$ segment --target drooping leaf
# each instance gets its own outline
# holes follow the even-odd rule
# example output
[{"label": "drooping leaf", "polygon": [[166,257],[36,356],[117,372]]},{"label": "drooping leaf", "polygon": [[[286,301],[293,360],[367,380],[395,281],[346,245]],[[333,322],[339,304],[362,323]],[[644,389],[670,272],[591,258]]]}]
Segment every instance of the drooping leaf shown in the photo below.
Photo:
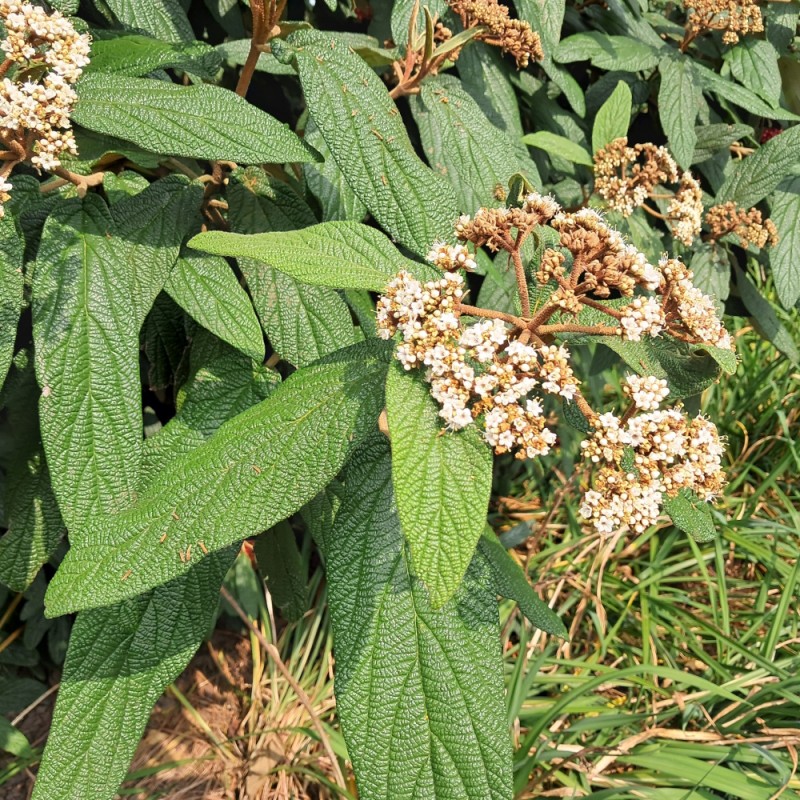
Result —
[{"label": "drooping leaf", "polygon": [[511,744],[505,719],[496,596],[485,566],[477,557],[470,566],[461,589],[442,607],[436,610],[409,560],[394,503],[388,443],[376,438],[354,453],[345,472],[341,506],[324,546],[336,655],[335,689],[339,713],[362,800],[442,800],[511,800]]},{"label": "drooping leaf", "polygon": [[725,182],[717,194],[717,203],[732,201],[745,208],[753,206],[773,191],[800,161],[800,125],[790,128],[777,135],[758,148],[754,153],[733,166]]},{"label": "drooping leaf", "polygon": [[701,543],[710,541],[716,538],[716,530],[709,506],[703,501],[687,490],[683,490],[674,497],[666,497],[663,504],[663,508],[678,528],[687,533],[696,541]]},{"label": "drooping leaf", "polygon": [[429,386],[416,376],[407,373],[398,362],[393,362],[387,376],[386,396],[387,412],[392,445],[393,477],[399,515],[405,537],[410,545],[414,571],[429,589],[434,608],[441,606],[449,600],[457,589],[471,560],[485,523],[492,478],[492,454],[473,425],[457,432],[446,432],[440,424],[437,404],[431,395]]},{"label": "drooping leaf", "polygon": [[135,495],[141,448],[141,421],[138,329],[131,300],[135,293],[133,280],[117,250],[112,217],[101,198],[91,193],[82,200],[68,200],[56,207],[44,226],[33,280],[32,305],[37,379],[42,390],[39,403],[42,439],[59,508],[72,536],[97,512],[109,513],[129,505]]},{"label": "drooping leaf", "polygon": [[340,288],[364,289],[380,292],[398,271],[414,267],[380,231],[357,222],[347,221],[334,221],[311,226],[298,231],[273,232],[247,235],[217,231],[204,232],[194,237],[189,243],[190,247],[214,254],[260,261],[307,284]]},{"label": "drooping leaf", "polygon": [[[347,305],[333,289],[305,284],[267,264],[247,258],[238,258],[238,265],[245,278],[261,323],[273,347],[282,359],[298,367],[305,365],[357,340]],[[315,224],[316,220],[308,206],[286,185],[270,181],[260,172],[253,168],[235,175],[229,188],[229,218],[232,230],[242,233],[257,233],[273,231],[289,231]]]},{"label": "drooping leaf", "polygon": [[592,147],[594,154],[615,139],[627,136],[630,123],[632,107],[632,96],[630,88],[626,82],[621,80],[608,98],[599,109],[596,115],[592,131]]},{"label": "drooping leaf", "polygon": [[253,163],[306,162],[316,157],[289,128],[230,91],[208,84],[180,86],[162,81],[98,73],[85,75],[76,86],[79,100],[72,114],[73,120],[87,129],[132,142],[146,150],[165,155]]},{"label": "drooping leaf", "polygon": [[4,383],[13,355],[19,317],[24,303],[24,288],[23,267],[24,241],[17,228],[13,218],[8,215],[0,219],[0,387]]},{"label": "drooping leaf", "polygon": [[770,249],[769,258],[776,289],[781,303],[788,309],[795,305],[800,297],[800,177],[794,177],[780,184],[775,191],[772,200],[770,217],[776,226],[780,238],[777,244]]},{"label": "drooping leaf", "polygon": [[555,134],[548,131],[538,131],[523,137],[522,141],[526,144],[543,150],[549,154],[558,156],[574,163],[593,167],[593,157],[581,146],[566,137]]},{"label": "drooping leaf", "polygon": [[448,183],[424,164],[414,152],[399,112],[382,81],[368,65],[329,35],[315,31],[302,31],[289,36],[289,46],[275,40],[273,49],[281,60],[296,62],[308,108],[341,171],[355,193],[382,227],[400,242],[419,254],[425,254],[434,241],[447,234],[458,214],[455,198]]},{"label": "drooping leaf", "polygon": [[688,169],[695,151],[696,137],[694,125],[701,96],[701,91],[695,79],[691,64],[687,58],[668,56],[661,59],[659,66],[661,80],[658,98],[658,106],[662,127],[667,137],[670,150],[679,166],[684,169]]},{"label": "drooping leaf", "polygon": [[307,591],[308,569],[298,548],[294,533],[288,522],[282,522],[254,539],[254,549],[258,564],[267,584],[274,605],[280,610],[283,617],[290,622],[298,621],[308,608]]},{"label": "drooping leaf", "polygon": [[143,3],[138,0],[105,0],[105,4],[124,27],[136,31],[142,31],[156,38],[171,42],[191,41],[194,37],[191,25],[179,0],[149,0]]},{"label": "drooping leaf", "polygon": [[[411,106],[420,134],[426,157],[433,168],[444,176],[453,188],[460,211],[472,214],[480,207],[498,205],[504,198],[504,192],[513,173],[522,172],[537,186],[541,183],[536,167],[530,159],[520,155],[511,139],[489,122],[482,110],[453,76],[442,75],[424,82],[420,93],[412,98]],[[438,238],[449,233],[449,228],[445,226]]]},{"label": "drooping leaf", "polygon": [[261,327],[249,297],[224,259],[188,252],[178,258],[165,286],[167,293],[199,324],[232,346],[258,361],[263,361],[265,354],[264,343]]},{"label": "drooping leaf", "polygon": [[134,508],[90,525],[82,534],[83,547],[70,549],[47,590],[47,611],[50,616],[117,602],[187,574],[196,562],[234,542],[263,531],[295,512],[336,474],[352,450],[375,425],[382,405],[387,353],[386,343],[371,340],[338,352],[294,374],[261,403],[227,422],[208,442],[176,460],[142,497]]}]

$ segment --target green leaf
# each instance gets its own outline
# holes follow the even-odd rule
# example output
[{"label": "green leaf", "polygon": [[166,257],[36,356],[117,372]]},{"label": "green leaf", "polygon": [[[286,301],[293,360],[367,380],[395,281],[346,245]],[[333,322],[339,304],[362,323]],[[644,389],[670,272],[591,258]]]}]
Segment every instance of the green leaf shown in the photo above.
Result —
[{"label": "green leaf", "polygon": [[496,592],[507,599],[511,599],[518,603],[520,609],[527,619],[537,628],[543,631],[567,639],[568,633],[562,621],[545,602],[540,599],[531,586],[522,568],[511,556],[491,529],[484,531],[478,543],[478,552],[480,557],[484,558],[494,578],[493,583]]},{"label": "green leaf", "polygon": [[774,193],[771,205],[771,219],[776,226],[780,237],[778,243],[769,250],[769,260],[778,296],[785,308],[791,309],[800,298],[800,177],[794,177],[780,184]]},{"label": "green leaf", "polygon": [[183,359],[187,341],[187,334],[184,314],[167,293],[163,292],[157,296],[145,320],[142,333],[145,354],[149,363],[148,380],[150,388],[154,390],[164,389],[173,383],[180,385],[181,381],[175,377],[178,373]]},{"label": "green leaf", "polygon": [[774,190],[783,179],[795,169],[800,161],[800,126],[794,126],[768,141],[743,160],[734,164],[716,198],[717,203],[732,201],[745,208],[752,207]]},{"label": "green leaf", "polygon": [[663,504],[663,508],[678,528],[691,536],[696,541],[701,543],[710,541],[716,538],[716,530],[709,505],[691,492],[684,489],[674,497],[666,497]]},{"label": "green leaf", "polygon": [[562,63],[590,60],[594,66],[602,69],[635,72],[652,69],[657,65],[659,58],[659,50],[653,46],[626,36],[614,36],[598,32],[577,33],[561,40],[553,55],[555,61]]},{"label": "green leaf", "polygon": [[138,194],[149,187],[149,181],[142,175],[131,170],[124,170],[118,174],[109,171],[104,173],[103,180],[103,190],[110,205],[112,206],[127,198]]},{"label": "green leaf", "polygon": [[29,759],[34,758],[34,753],[26,736],[19,730],[12,725],[10,721],[3,716],[0,716],[0,751],[8,753],[18,757]]},{"label": "green leaf", "polygon": [[539,33],[546,58],[558,46],[565,13],[565,0],[515,0],[514,4],[519,14],[520,18],[528,22],[533,30]]},{"label": "green leaf", "polygon": [[586,149],[565,137],[546,131],[539,131],[524,136],[522,140],[525,144],[541,149],[552,155],[558,156],[574,163],[593,167],[593,158]]},{"label": "green leaf", "polygon": [[133,286],[131,300],[134,310],[137,331],[141,326],[155,299],[164,286],[177,260],[184,237],[199,226],[203,191],[199,184],[190,184],[184,176],[171,175],[149,185],[144,191],[119,201],[111,209],[112,218],[116,224],[114,250],[120,269],[130,276]]},{"label": "green leaf", "polygon": [[295,60],[309,110],[346,180],[379,224],[392,236],[418,254],[427,254],[431,244],[449,233],[458,213],[452,190],[445,180],[423,164],[414,152],[401,116],[380,77],[364,62],[331,36],[317,31],[302,31],[291,35],[288,41],[292,48],[276,39],[272,48],[283,61]]},{"label": "green leaf", "polygon": [[566,68],[554,62],[550,57],[546,56],[542,63],[542,67],[546,75],[554,85],[560,89],[575,113],[580,117],[586,116],[586,104],[585,97],[580,85]]},{"label": "green leaf", "polygon": [[229,344],[257,361],[262,361],[265,356],[264,340],[259,322],[249,297],[224,259],[192,253],[187,253],[178,258],[165,286],[165,290],[196,322]]},{"label": "green leaf", "polygon": [[298,548],[291,526],[286,522],[282,522],[269,531],[262,534],[254,539],[254,549],[259,567],[265,579],[274,604],[288,622],[294,622],[301,619],[308,607],[307,594],[308,568]]},{"label": "green leaf", "polygon": [[14,220],[10,214],[0,219],[0,386],[4,384],[13,356],[19,318],[24,305],[24,285],[23,270],[24,240],[17,228]]},{"label": "green leaf", "polygon": [[693,245],[690,266],[694,275],[693,282],[698,289],[716,299],[719,303],[723,303],[729,296],[731,272],[730,263],[725,249],[707,242],[702,242]]},{"label": "green leaf", "polygon": [[668,56],[661,59],[659,66],[661,80],[658,97],[658,106],[662,127],[668,140],[670,150],[681,168],[687,169],[691,163],[696,143],[696,137],[694,125],[701,98],[701,91],[695,79],[691,63],[687,58]]},{"label": "green leaf", "polygon": [[136,77],[144,76],[158,69],[174,68],[193,73],[201,77],[212,80],[221,66],[221,56],[215,48],[201,42],[178,43],[161,41],[143,35],[129,35],[106,39],[97,39],[92,42],[90,62],[84,70],[85,74],[99,72]]},{"label": "green leaf", "polygon": [[164,157],[149,152],[119,138],[108,136],[84,129],[79,126],[73,126],[79,153],[77,164],[68,158],[61,158],[67,167],[76,166],[85,172],[91,171],[91,166],[101,161],[105,162],[112,160],[109,156],[122,157],[141,167],[148,169],[157,169]]},{"label": "green leaf", "polygon": [[129,141],[147,150],[160,154],[214,160],[222,159],[245,163],[278,163],[311,161],[315,156],[289,128],[231,91],[207,84],[180,86],[162,81],[97,73],[84,76],[76,86],[79,99],[71,118],[87,129]]},{"label": "green leaf", "polygon": [[[393,0],[391,14],[391,31],[393,40],[399,45],[405,46],[408,40],[410,20],[416,0]],[[441,19],[448,9],[445,0],[431,0],[425,3],[429,9],[431,15]],[[416,27],[418,32],[424,28],[424,15],[420,9],[418,13]]]},{"label": "green leaf", "polygon": [[444,605],[456,591],[472,558],[485,524],[492,479],[492,454],[474,425],[457,432],[445,432],[439,423],[438,406],[431,396],[429,386],[418,377],[407,373],[398,362],[393,362],[387,376],[386,403],[392,450],[393,477],[399,515],[405,537],[410,544],[412,561],[416,573],[429,589],[434,608]]},{"label": "green leaf", "polygon": [[[241,66],[245,64],[251,45],[251,38],[228,41],[218,45],[216,49],[227,62],[235,66]],[[277,75],[296,75],[295,69],[290,65],[283,64],[277,60],[273,53],[261,52],[255,66],[256,71]]]},{"label": "green leaf", "polygon": [[342,503],[324,548],[336,657],[335,687],[338,713],[357,778],[359,796],[365,800],[507,800],[512,797],[510,739],[506,722],[496,596],[484,563],[476,557],[456,595],[443,608],[435,609],[409,561],[393,499],[388,443],[376,438],[356,452],[345,470]]},{"label": "green leaf", "polygon": [[720,151],[727,150],[730,144],[744,139],[753,135],[753,129],[750,125],[717,123],[716,124],[696,126],[695,131],[696,141],[694,154],[692,160],[694,164],[710,159]]},{"label": "green leaf", "polygon": [[[383,405],[382,385],[386,374],[387,346],[382,342],[373,339],[338,352],[294,374],[261,403],[227,422],[208,442],[173,463],[140,498],[135,508],[96,522],[83,531],[84,546],[70,549],[47,590],[47,613],[51,616],[118,602],[188,573],[194,564],[207,558],[203,548],[211,553],[268,528],[292,514],[319,491],[337,473],[353,449],[374,426]],[[189,559],[180,558],[190,548]]]},{"label": "green leaf", "polygon": [[632,110],[632,95],[629,85],[624,81],[620,80],[611,94],[597,112],[592,131],[592,147],[594,154],[615,139],[627,136]]},{"label": "green leaf", "polygon": [[41,434],[59,507],[72,536],[97,512],[111,513],[130,504],[135,494],[141,448],[141,414],[138,328],[131,302],[134,291],[133,280],[117,251],[111,215],[98,195],[89,194],[82,200],[67,200],[56,207],[44,226],[33,280],[32,303],[37,380],[42,389],[40,401]]},{"label": "green leaf", "polygon": [[[281,358],[298,367],[303,366],[356,340],[349,309],[334,289],[307,285],[261,262],[240,257],[238,264],[246,280],[256,311],[273,347]],[[233,230],[242,233],[257,233],[271,231],[289,231],[295,228],[313,225],[316,221],[311,211],[288,186],[268,180],[261,172],[252,168],[234,175],[228,192],[230,225]]]},{"label": "green leaf", "polygon": [[149,0],[145,2],[138,0],[104,0],[105,4],[124,27],[134,30],[144,32],[156,38],[171,42],[191,41],[194,37],[191,25],[179,0]]},{"label": "green leaf", "polygon": [[355,194],[345,179],[324,139],[312,119],[309,118],[304,137],[305,141],[322,155],[324,162],[303,164],[303,172],[308,188],[321,204],[323,221],[342,220],[362,220],[367,214],[366,206]]},{"label": "green leaf", "polygon": [[751,316],[752,321],[757,330],[770,342],[796,364],[800,363],[800,352],[790,333],[781,322],[768,300],[764,298],[748,277],[738,266],[734,266],[738,288],[743,302]]},{"label": "green leaf", "polygon": [[724,57],[734,77],[741,83],[754,92],[772,106],[777,107],[780,99],[782,79],[778,65],[779,54],[770,42],[745,36],[736,46],[727,51]]},{"label": "green leaf", "polygon": [[298,231],[286,231],[255,234],[241,234],[218,231],[203,232],[191,239],[188,246],[213,254],[257,260],[277,269],[307,284],[337,288],[367,289],[381,293],[397,272],[413,266],[380,231],[357,222],[347,221],[334,221],[311,226]]}]

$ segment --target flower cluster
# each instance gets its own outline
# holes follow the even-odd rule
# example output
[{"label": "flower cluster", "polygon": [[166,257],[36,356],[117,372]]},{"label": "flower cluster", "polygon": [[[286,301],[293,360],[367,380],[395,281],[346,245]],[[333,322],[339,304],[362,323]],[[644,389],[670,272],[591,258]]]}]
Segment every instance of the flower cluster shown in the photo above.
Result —
[{"label": "flower cluster", "polygon": [[723,43],[731,45],[737,43],[741,35],[763,32],[764,28],[761,11],[754,0],[685,0],[684,4],[687,10],[686,30],[689,40],[707,31],[718,30],[723,32],[722,37]]},{"label": "flower cluster", "polygon": [[736,236],[743,247],[752,246],[759,248],[776,245],[779,237],[775,224],[769,219],[764,220],[760,211],[754,208],[748,210],[739,207],[733,202],[727,202],[711,207],[706,215],[705,220],[711,231],[711,238],[715,241],[729,234]]},{"label": "flower cluster", "polygon": [[465,28],[484,27],[488,30],[475,37],[479,40],[498,47],[515,58],[518,68],[522,69],[528,66],[530,59],[542,60],[544,56],[539,35],[531,29],[526,21],[510,18],[508,8],[495,0],[448,0],[448,5],[460,18]]},{"label": "flower cluster", "polygon": [[0,17],[5,25],[6,37],[0,43],[6,59],[0,69],[5,76],[13,69],[12,78],[4,77],[0,89],[0,139],[10,156],[0,177],[0,203],[7,201],[10,186],[5,179],[16,162],[29,158],[36,168],[50,170],[59,167],[62,153],[76,153],[76,145],[71,130],[69,115],[77,98],[73,85],[89,61],[89,36],[78,34],[70,21],[58,12],[48,13],[43,9],[28,2],[0,1]]},{"label": "flower cluster", "polygon": [[620,137],[597,151],[594,157],[595,189],[610,207],[628,217],[636,208],[643,207],[659,185],[678,184],[669,203],[666,218],[669,222],[673,235],[684,244],[690,245],[701,229],[703,208],[701,187],[689,171],[681,171],[667,149],[650,143],[642,143],[628,147],[627,137]]},{"label": "flower cluster", "polygon": [[683,489],[691,491],[708,502],[717,497],[726,483],[721,463],[724,448],[715,425],[700,415],[691,420],[678,408],[661,410],[659,406],[668,393],[666,382],[652,377],[628,376],[624,391],[633,401],[634,414],[621,418],[611,413],[600,415],[595,421],[593,433],[582,444],[584,459],[594,467],[593,487],[585,492],[580,512],[601,533],[610,533],[626,525],[639,534],[656,522],[665,498],[675,496]]}]

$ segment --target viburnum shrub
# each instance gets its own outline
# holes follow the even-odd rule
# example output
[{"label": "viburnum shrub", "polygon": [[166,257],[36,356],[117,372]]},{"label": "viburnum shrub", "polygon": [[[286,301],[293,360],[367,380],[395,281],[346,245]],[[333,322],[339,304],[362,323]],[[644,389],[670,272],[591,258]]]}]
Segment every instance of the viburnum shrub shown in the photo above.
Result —
[{"label": "viburnum shrub", "polygon": [[[0,583],[32,600],[33,581],[48,583],[40,632],[74,615],[50,736],[41,759],[33,800],[114,798],[157,698],[187,664],[217,619],[220,588],[245,538],[257,537],[259,567],[273,596],[296,587],[283,613],[289,624],[308,607],[299,545],[312,546],[325,566],[335,649],[337,711],[361,798],[511,798],[515,784],[501,664],[498,595],[515,601],[532,625],[557,638],[567,631],[486,521],[494,489],[516,462],[574,465],[574,519],[610,540],[671,521],[701,542],[714,536],[714,505],[726,485],[724,440],[701,410],[702,390],[737,369],[735,346],[722,314],[746,316],[791,360],[799,357],[769,296],[791,311],[800,297],[800,132],[795,84],[797,5],[709,0],[681,3],[452,0],[304,4],[298,0],[53,0],[47,3],[0,1],[0,330],[2,517]],[[26,644],[8,636],[0,644],[0,679],[14,679]],[[0,732],[31,765],[39,755],[5,727]]]}]

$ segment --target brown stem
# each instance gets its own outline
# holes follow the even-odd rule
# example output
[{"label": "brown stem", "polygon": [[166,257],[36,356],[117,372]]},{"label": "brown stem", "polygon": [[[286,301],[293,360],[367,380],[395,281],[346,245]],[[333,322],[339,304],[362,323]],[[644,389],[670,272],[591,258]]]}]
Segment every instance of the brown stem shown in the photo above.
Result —
[{"label": "brown stem", "polygon": [[605,306],[598,302],[584,296],[578,299],[583,304],[617,319],[621,318],[623,315],[622,311]]},{"label": "brown stem", "polygon": [[580,391],[579,389],[575,394],[574,401],[579,409],[589,422],[593,424],[598,415],[591,407]]},{"label": "brown stem", "polygon": [[96,186],[102,184],[105,172],[101,171],[95,172],[85,176],[74,173],[62,167],[57,167],[52,170],[52,173],[72,183],[77,187],[79,196],[83,198],[90,187]]},{"label": "brown stem", "polygon": [[527,327],[535,333],[541,335],[540,327],[543,323],[557,312],[561,308],[555,303],[546,303],[535,316],[528,321]]},{"label": "brown stem", "polygon": [[526,318],[530,316],[530,300],[524,266],[518,249],[515,247],[509,251],[514,264],[520,300],[522,316]]},{"label": "brown stem", "polygon": [[661,220],[668,221],[668,217],[662,214],[645,203],[642,203],[641,207],[644,211],[652,216]]},{"label": "brown stem", "polygon": [[8,58],[0,64],[0,78],[3,78],[13,64],[14,63],[13,59]]},{"label": "brown stem", "polygon": [[637,409],[636,403],[631,403],[625,411],[620,419],[620,425],[624,425],[635,413]]},{"label": "brown stem", "polygon": [[593,335],[617,335],[617,327],[599,325],[595,326],[589,326],[576,324],[564,323],[563,324],[541,325],[535,331],[540,335],[563,333],[579,333]]},{"label": "brown stem", "polygon": [[500,319],[514,325],[519,328],[526,328],[526,322],[519,317],[499,311],[486,309],[461,303],[459,306],[459,313],[468,315],[493,319]]},{"label": "brown stem", "polygon": [[305,708],[328,756],[338,785],[346,789],[347,785],[341,772],[338,761],[320,720],[311,703],[310,699],[293,676],[282,659],[279,650],[272,643],[268,642],[261,631],[247,615],[226,587],[222,586],[220,592],[224,598],[257,639],[264,650],[272,659],[291,687],[300,702]]}]

